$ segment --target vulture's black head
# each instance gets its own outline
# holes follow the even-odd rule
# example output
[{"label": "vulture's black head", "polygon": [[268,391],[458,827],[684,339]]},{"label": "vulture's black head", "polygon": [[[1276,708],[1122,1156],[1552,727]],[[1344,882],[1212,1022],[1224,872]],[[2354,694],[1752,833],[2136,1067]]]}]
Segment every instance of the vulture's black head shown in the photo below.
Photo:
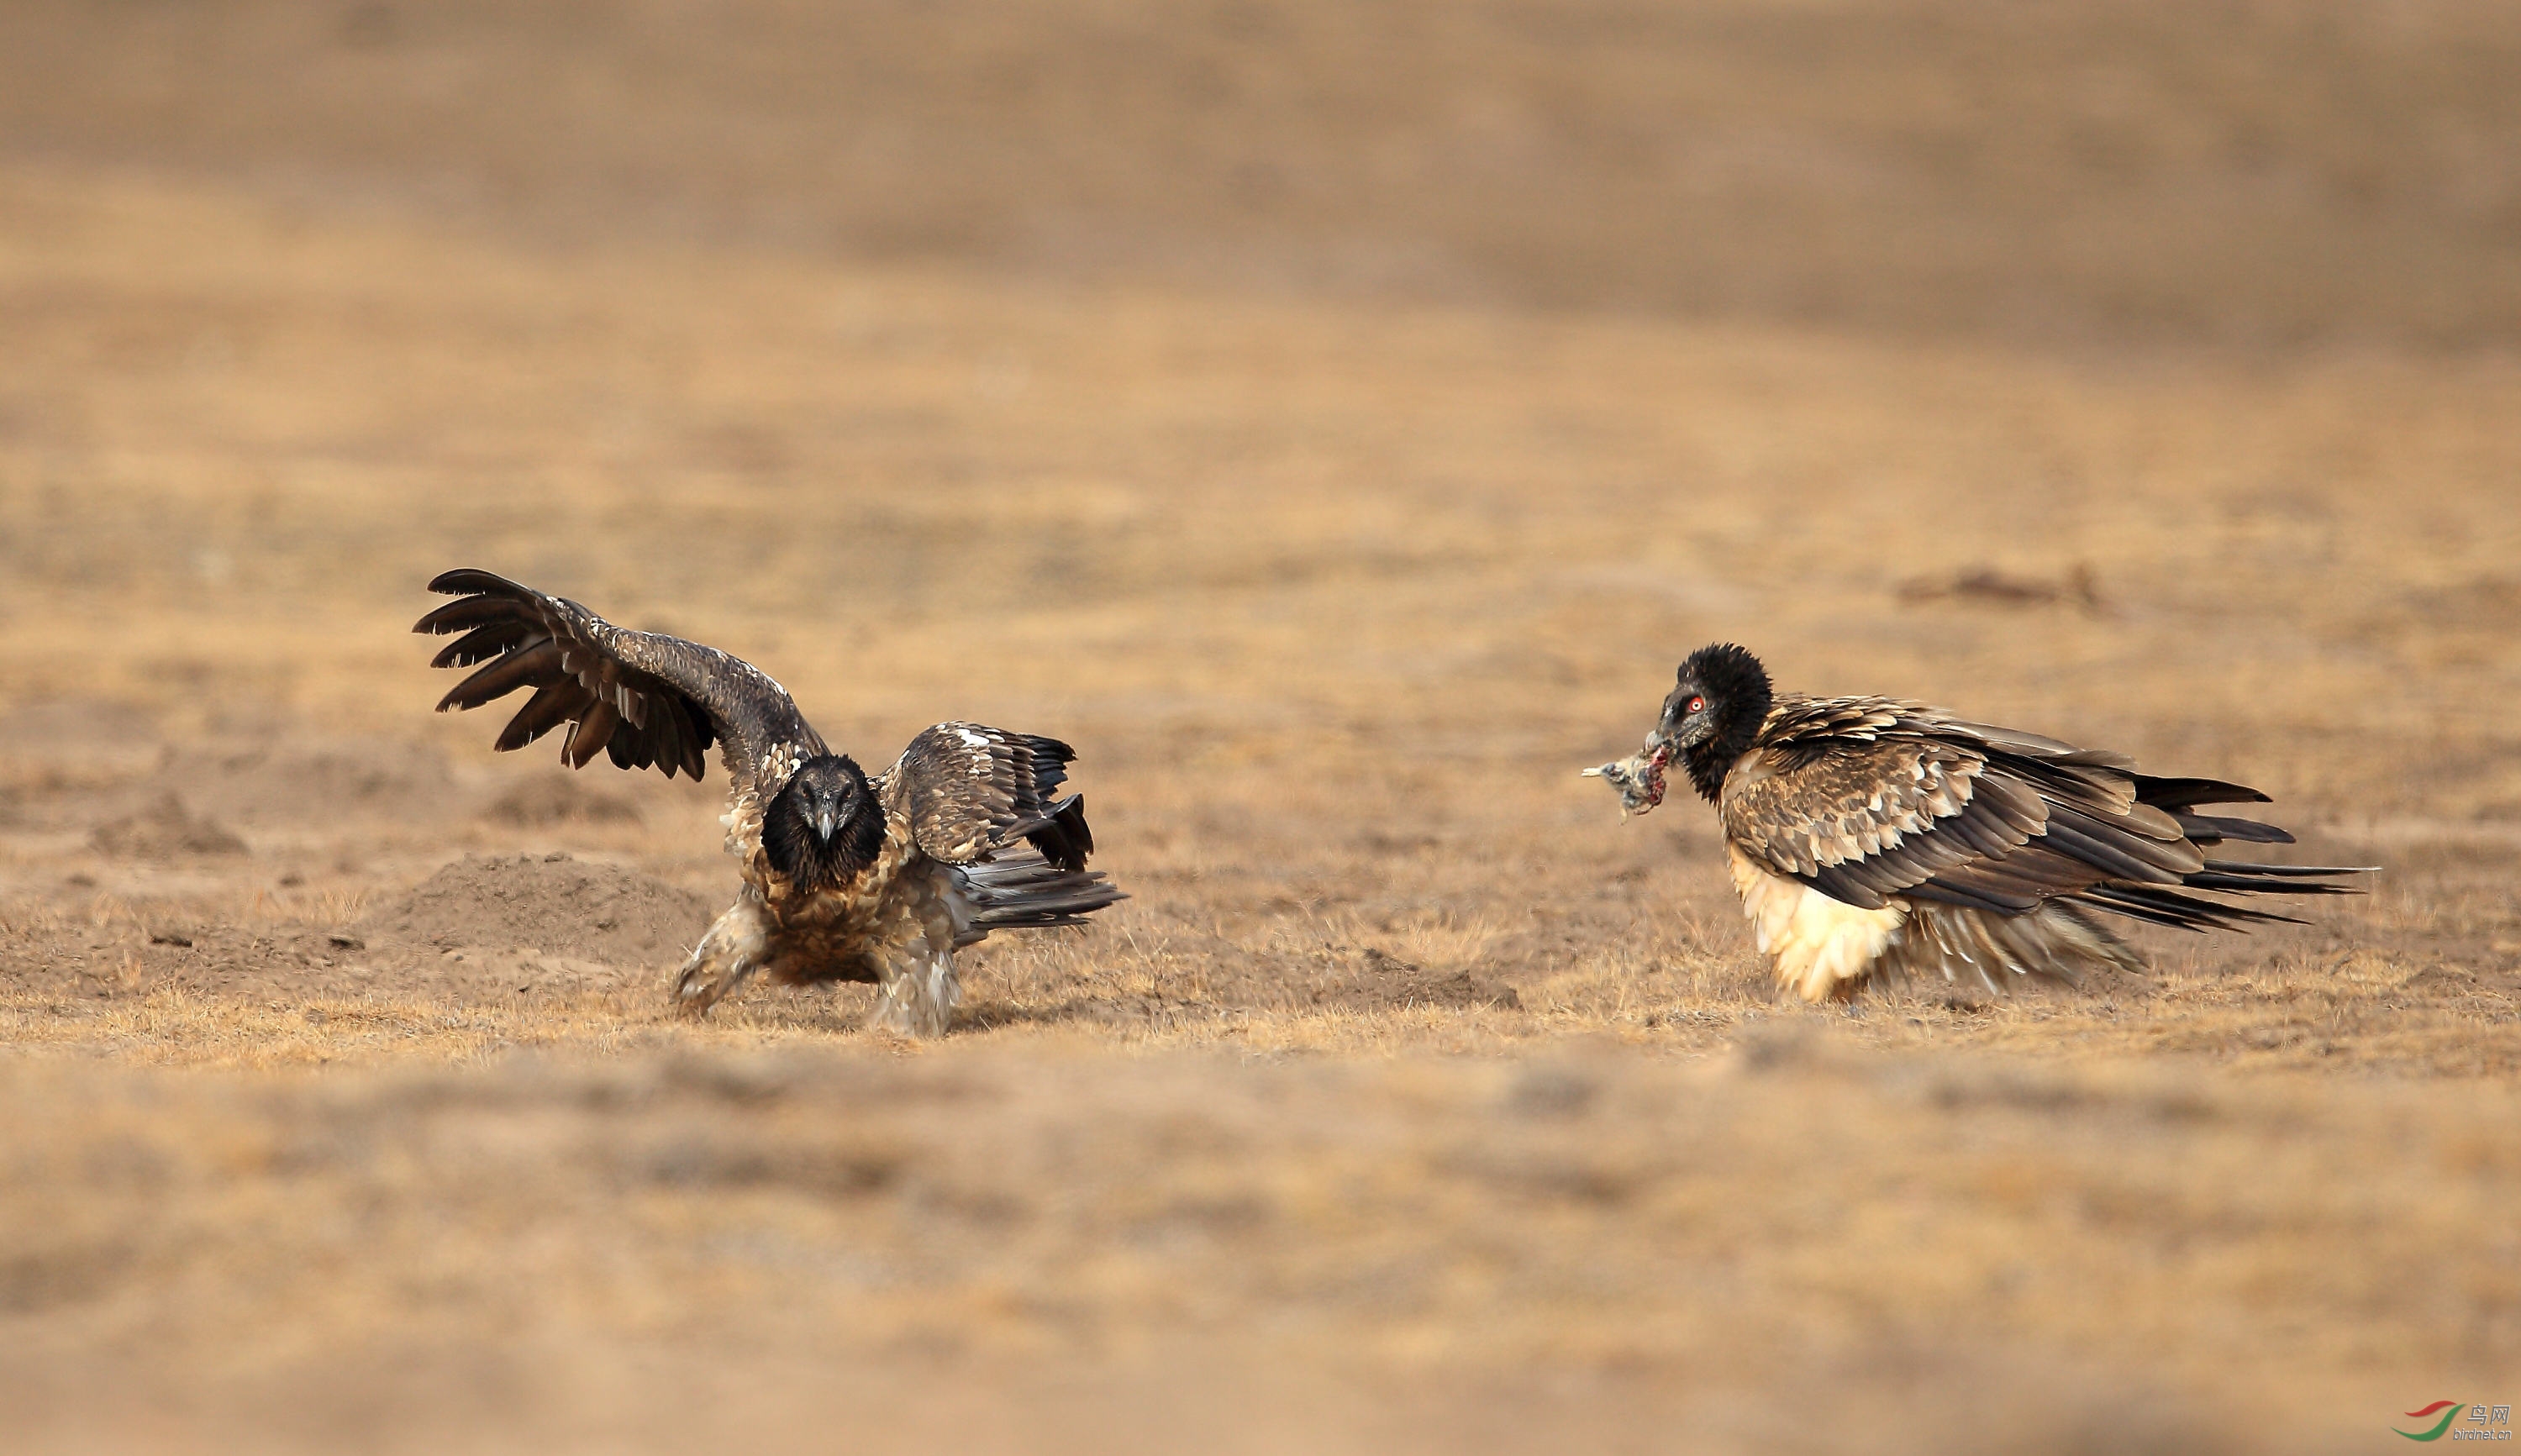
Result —
[{"label": "vulture's black head", "polygon": [[1721,644],[1698,649],[1680,666],[1675,687],[1665,701],[1662,716],[1650,742],[1673,747],[1682,756],[1697,791],[1712,802],[1717,800],[1725,771],[1752,745],[1772,705],[1772,689],[1765,668],[1749,651],[1737,645]]},{"label": "vulture's black head", "polygon": [[773,798],[763,816],[762,842],[771,866],[805,889],[829,887],[845,882],[873,862],[882,844],[886,828],[885,814],[860,767],[848,756],[826,754],[805,761]]}]

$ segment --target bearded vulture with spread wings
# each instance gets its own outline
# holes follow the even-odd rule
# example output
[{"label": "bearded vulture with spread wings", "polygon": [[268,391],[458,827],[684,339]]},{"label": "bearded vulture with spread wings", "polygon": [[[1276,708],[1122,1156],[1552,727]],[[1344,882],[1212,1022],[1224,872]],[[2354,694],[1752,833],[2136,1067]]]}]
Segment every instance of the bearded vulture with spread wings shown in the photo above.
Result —
[{"label": "bearded vulture with spread wings", "polygon": [[892,767],[870,779],[848,755],[833,753],[774,679],[731,655],[680,639],[615,627],[582,607],[477,569],[441,573],[428,589],[459,598],[421,618],[415,632],[464,635],[435,655],[434,667],[482,665],[443,697],[437,710],[473,708],[527,687],[535,691],[494,743],[498,751],[516,750],[567,724],[562,760],[579,768],[603,752],[618,766],[705,776],[705,751],[715,743],[731,782],[726,846],[742,865],[743,889],[682,967],[674,995],[685,1013],[701,1015],[757,971],[790,984],[836,980],[873,981],[882,989],[870,1024],[917,1036],[941,1033],[961,996],[952,955],[997,929],[1071,926],[1123,896],[1084,862],[1093,847],[1080,796],[1053,799],[1074,752],[1064,742],[967,723],[945,722],[919,733]]},{"label": "bearded vulture with spread wings", "polygon": [[1740,646],[1718,645],[1689,656],[1640,754],[1585,772],[1620,788],[1625,812],[1646,812],[1663,800],[1666,767],[1678,757],[1697,792],[1719,808],[1733,878],[1763,952],[1774,955],[1778,983],[1811,1001],[1850,997],[1880,976],[1927,975],[1999,993],[2018,977],[2048,976],[2072,982],[2087,968],[2142,969],[2134,952],[2094,918],[2094,911],[2198,932],[2292,919],[2185,892],[2344,894],[2332,878],[2365,869],[2278,865],[2208,857],[2226,841],[2289,844],[2291,835],[2254,820],[2195,812],[2200,805],[2269,801],[2259,791],[2216,780],[2144,776],[2123,755],[1960,719],[1916,703],[1868,697],[1823,698],[1774,694],[1762,663]]}]

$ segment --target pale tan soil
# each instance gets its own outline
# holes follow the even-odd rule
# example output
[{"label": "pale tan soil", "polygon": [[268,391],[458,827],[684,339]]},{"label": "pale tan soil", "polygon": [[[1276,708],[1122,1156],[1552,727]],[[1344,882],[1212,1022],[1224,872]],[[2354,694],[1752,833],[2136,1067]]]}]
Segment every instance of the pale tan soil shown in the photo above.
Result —
[{"label": "pale tan soil", "polygon": [[[1149,52],[1005,12],[962,29],[894,12],[852,90],[797,101],[806,10],[715,34],[677,7],[317,11],[250,5],[12,8],[0,62],[0,1348],[13,1449],[2370,1449],[2401,1410],[2521,1388],[2521,368],[2509,354],[2509,36],[2457,7],[2214,9],[2194,29],[2041,7],[1979,51],[1901,9],[1791,6],[1650,44],[1504,6],[1465,22],[1222,10]],[[1695,800],[1627,823],[1580,769],[1633,750],[1681,654],[1719,637],[1750,642],[1791,688],[1896,692],[2269,790],[2305,859],[2383,865],[2373,891],[2251,937],[2139,933],[2153,976],[1977,1007],[1914,986],[1826,1012],[1774,1002]],[[955,1034],[921,1046],[862,1034],[865,989],[753,988],[696,1026],[666,1014],[663,978],[733,886],[708,786],[489,753],[498,716],[433,717],[420,582],[481,565],[755,658],[865,762],[950,714],[1067,738],[1121,903],[1088,930],[982,946]],[[1675,45],[1743,136],[1744,172],[1680,211],[1646,160]],[[1389,138],[1501,96],[1553,96],[1541,159],[1448,175]],[[1217,189],[1238,146],[1276,148],[1318,198],[1258,235]],[[1197,125],[1206,39],[1275,34],[1260,96]],[[1791,181],[1802,139],[1949,174],[1941,190]],[[1442,286],[1332,265],[1389,237],[1473,261]],[[2117,137],[2208,137],[2178,166],[2093,191]],[[1048,57],[1034,107],[964,83],[1000,54]],[[1040,241],[1067,206],[1129,244],[1082,259]],[[1950,122],[1957,153],[1915,131],[1944,97],[2022,123]],[[1097,57],[1118,57],[1112,117],[1074,112]],[[2055,117],[2119,93],[2149,97],[2080,131]],[[2254,145],[2276,181],[2226,186]]]},{"label": "pale tan soil", "polygon": [[[149,1349],[186,1417],[317,1449],[352,1430],[367,1449],[417,1450],[482,1435],[479,1408],[513,1412],[492,1448],[685,1444],[803,1417],[880,1445],[978,1436],[1047,1449],[1276,1449],[1347,1436],[1408,1449],[1755,1449],[1797,1438],[1891,1449],[2197,1449],[2299,1440],[2416,1362],[2451,1369],[2514,1340],[2519,1248],[2504,1213],[2521,1191],[2509,1088],[2213,1080],[2189,1071],[1852,1056],[1808,1024],[1698,1064],[1580,1040],[1523,1059],[1240,1060],[1204,1053],[1113,1059],[1090,1039],[987,1040],[911,1059],[818,1047],[761,1056],[694,1049],[316,1079],[96,1075],[37,1062],[8,1071],[23,1209],[0,1282],[13,1313],[12,1406],[74,1433],[99,1350]],[[2210,1333],[2231,1342],[2205,1382],[2161,1360]],[[1016,1391],[1057,1417],[1011,1433],[995,1398]],[[2328,1390],[2304,1386],[2305,1362],[2339,1374]]]}]

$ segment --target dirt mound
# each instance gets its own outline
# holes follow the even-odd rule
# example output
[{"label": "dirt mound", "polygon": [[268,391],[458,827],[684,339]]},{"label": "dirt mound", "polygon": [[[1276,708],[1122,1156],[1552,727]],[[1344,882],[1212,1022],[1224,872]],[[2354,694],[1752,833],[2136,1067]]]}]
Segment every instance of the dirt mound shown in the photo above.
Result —
[{"label": "dirt mound", "polygon": [[555,853],[547,856],[469,856],[446,866],[405,895],[370,914],[358,929],[370,937],[439,947],[530,947],[547,954],[634,967],[682,957],[706,930],[717,908],[704,896],[636,872]]},{"label": "dirt mound", "polygon": [[169,792],[140,811],[104,823],[94,830],[90,842],[101,853],[119,858],[164,860],[195,856],[231,856],[247,854],[249,846],[232,832],[208,818],[195,816],[176,794]]},{"label": "dirt mound", "polygon": [[641,816],[637,805],[627,798],[556,773],[527,780],[499,795],[483,808],[482,818],[515,827],[541,828],[567,824],[636,823]]}]

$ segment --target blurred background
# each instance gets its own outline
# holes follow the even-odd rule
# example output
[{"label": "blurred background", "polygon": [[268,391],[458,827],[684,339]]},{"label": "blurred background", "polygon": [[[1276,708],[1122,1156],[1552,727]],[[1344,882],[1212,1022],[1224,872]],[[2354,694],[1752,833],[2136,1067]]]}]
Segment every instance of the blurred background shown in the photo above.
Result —
[{"label": "blurred background", "polygon": [[[2513,1089],[2521,1012],[2521,23],[2508,0],[1889,0],[834,3],[777,0],[10,0],[0,7],[0,1402],[30,1448],[449,1449],[660,1449],[847,1429],[870,1446],[1289,1449],[1712,1448],[2361,1449],[2394,1415],[2521,1369]],[[1841,1012],[1776,1005],[1698,802],[1627,824],[1578,769],[1632,751],[1687,650],[1742,640],[1793,690],[1895,693],[2266,789],[2319,861],[2385,864],[2374,893],[2252,937],[2140,936],[2153,978],[1982,1007],[1912,986]],[[930,721],[967,716],[1070,739],[1122,903],[1089,932],[976,950],[967,1022],[920,1048],[860,1034],[863,993],[760,987],[699,1027],[666,1017],[657,985],[733,883],[716,843],[719,790],[488,752],[501,713],[433,717],[423,582],[475,565],[758,660],[870,768]]]},{"label": "blurred background", "polygon": [[655,242],[773,249],[808,258],[935,263],[1065,280],[1149,280],[1283,295],[1772,322],[2043,344],[2508,347],[2521,328],[2521,33],[2494,0],[2225,0],[2175,9],[2052,0],[2014,5],[1856,0],[1332,5],[1267,0],[1189,4],[431,3],[24,3],[11,6],[0,68],[0,134],[12,162],[193,178],[321,213],[420,217],[563,248]]}]

